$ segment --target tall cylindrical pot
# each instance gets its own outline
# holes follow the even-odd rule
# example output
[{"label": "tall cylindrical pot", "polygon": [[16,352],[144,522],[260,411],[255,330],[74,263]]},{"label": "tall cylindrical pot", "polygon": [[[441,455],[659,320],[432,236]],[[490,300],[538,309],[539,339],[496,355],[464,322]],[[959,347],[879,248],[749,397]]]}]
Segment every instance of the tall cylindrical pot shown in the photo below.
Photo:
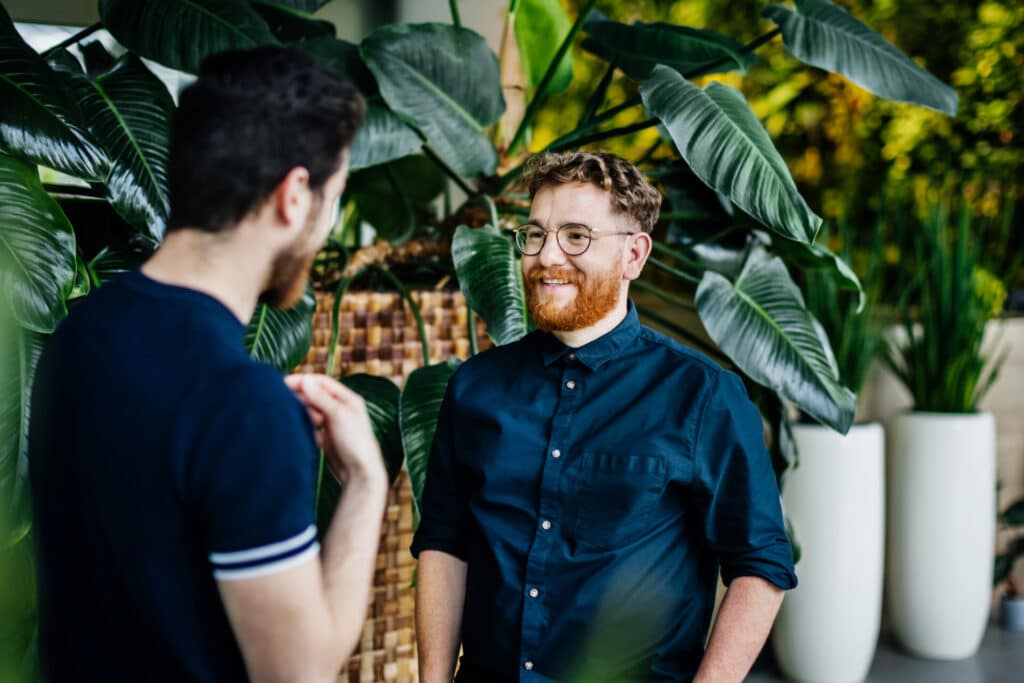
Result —
[{"label": "tall cylindrical pot", "polygon": [[799,464],[787,477],[783,493],[784,508],[803,553],[796,567],[798,587],[785,596],[772,636],[773,649],[780,668],[787,679],[811,683],[856,683],[865,679],[874,656],[879,632],[883,583],[885,516],[885,494],[884,431],[880,424],[854,425],[846,437],[818,425],[796,425],[793,431],[799,454]]},{"label": "tall cylindrical pot", "polygon": [[973,655],[980,645],[990,614],[996,524],[995,477],[995,421],[990,413],[954,414],[911,412],[898,416],[891,427],[887,589],[891,623],[896,640],[911,654],[931,659],[961,659]]}]

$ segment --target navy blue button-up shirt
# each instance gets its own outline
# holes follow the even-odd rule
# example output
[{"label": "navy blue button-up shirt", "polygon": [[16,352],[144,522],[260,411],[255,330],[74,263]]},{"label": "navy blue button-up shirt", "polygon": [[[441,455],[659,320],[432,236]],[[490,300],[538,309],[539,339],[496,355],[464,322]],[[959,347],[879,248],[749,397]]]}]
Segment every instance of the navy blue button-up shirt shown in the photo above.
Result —
[{"label": "navy blue button-up shirt", "polygon": [[784,530],[777,486],[763,439],[762,421],[738,377],[703,356],[638,323],[632,302],[626,319],[611,332],[577,350],[565,346],[550,334],[535,332],[514,343],[479,354],[461,366],[447,387],[428,468],[419,526],[411,551],[438,550],[462,559],[468,566],[462,637],[464,655],[459,680],[586,681],[689,681],[699,666],[712,613],[718,571],[727,585],[736,576],[759,576],[786,590],[796,585],[791,552]]}]

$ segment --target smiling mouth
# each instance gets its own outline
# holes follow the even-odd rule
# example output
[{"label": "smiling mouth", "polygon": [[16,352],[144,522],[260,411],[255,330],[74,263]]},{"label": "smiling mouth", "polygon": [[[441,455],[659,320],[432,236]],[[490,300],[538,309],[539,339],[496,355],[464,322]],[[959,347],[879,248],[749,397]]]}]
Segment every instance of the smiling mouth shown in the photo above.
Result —
[{"label": "smiling mouth", "polygon": [[569,280],[565,279],[542,279],[542,284],[549,286],[566,285],[571,284]]}]

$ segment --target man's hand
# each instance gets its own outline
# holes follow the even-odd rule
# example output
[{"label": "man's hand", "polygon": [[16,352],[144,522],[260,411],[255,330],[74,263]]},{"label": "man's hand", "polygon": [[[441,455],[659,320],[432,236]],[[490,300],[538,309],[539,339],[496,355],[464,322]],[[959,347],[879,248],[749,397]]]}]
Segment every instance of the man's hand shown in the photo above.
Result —
[{"label": "man's hand", "polygon": [[379,445],[373,431],[363,398],[337,381],[325,375],[304,374],[287,376],[284,381],[305,406],[316,429],[317,445],[324,450],[331,468],[342,483],[347,483],[351,478],[377,480],[387,478]]}]

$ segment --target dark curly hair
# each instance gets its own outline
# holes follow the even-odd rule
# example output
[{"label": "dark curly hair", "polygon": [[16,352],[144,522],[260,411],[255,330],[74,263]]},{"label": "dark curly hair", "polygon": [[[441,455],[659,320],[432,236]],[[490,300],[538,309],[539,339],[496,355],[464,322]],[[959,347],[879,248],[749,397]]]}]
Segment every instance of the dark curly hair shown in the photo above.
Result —
[{"label": "dark curly hair", "polygon": [[170,209],[168,231],[187,227],[213,232],[229,229],[265,200],[293,167],[307,168],[310,187],[317,191],[340,168],[343,152],[351,143],[366,108],[360,93],[305,55],[291,48],[262,47],[254,49],[222,52],[203,61],[197,80],[182,91],[172,125],[168,169]]}]

